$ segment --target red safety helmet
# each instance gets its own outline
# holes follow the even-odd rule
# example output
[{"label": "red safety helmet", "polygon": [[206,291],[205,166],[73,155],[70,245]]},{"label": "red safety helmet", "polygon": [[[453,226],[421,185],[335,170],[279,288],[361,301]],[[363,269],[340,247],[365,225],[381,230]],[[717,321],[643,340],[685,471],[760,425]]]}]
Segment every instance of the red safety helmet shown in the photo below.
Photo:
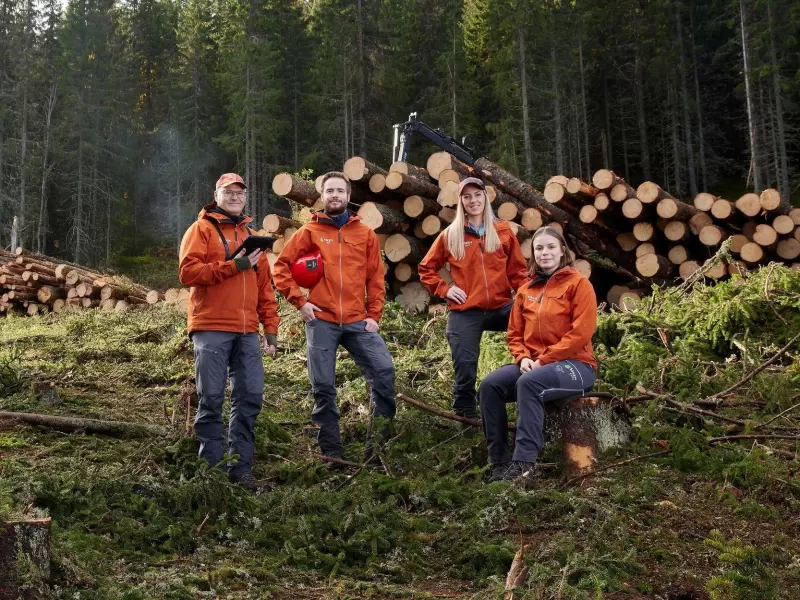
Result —
[{"label": "red safety helmet", "polygon": [[323,264],[319,250],[300,256],[291,266],[290,270],[293,278],[298,285],[303,288],[310,289],[319,282],[323,274]]}]

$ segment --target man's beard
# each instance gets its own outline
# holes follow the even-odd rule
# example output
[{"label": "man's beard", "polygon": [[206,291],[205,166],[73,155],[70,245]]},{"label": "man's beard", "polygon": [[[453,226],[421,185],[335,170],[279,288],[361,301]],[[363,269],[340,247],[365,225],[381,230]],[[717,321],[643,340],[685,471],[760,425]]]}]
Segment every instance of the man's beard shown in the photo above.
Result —
[{"label": "man's beard", "polygon": [[335,208],[326,207],[325,212],[332,216],[338,216],[343,214],[347,209],[347,204],[343,203],[339,208]]}]

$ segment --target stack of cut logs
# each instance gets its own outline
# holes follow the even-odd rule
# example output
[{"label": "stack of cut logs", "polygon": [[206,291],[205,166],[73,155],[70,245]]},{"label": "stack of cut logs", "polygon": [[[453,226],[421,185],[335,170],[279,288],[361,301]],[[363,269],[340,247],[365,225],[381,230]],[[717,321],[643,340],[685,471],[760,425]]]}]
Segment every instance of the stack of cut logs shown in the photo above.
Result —
[{"label": "stack of cut logs", "polygon": [[[610,170],[600,169],[589,182],[560,175],[549,178],[542,192],[483,157],[471,168],[444,151],[430,155],[425,168],[397,161],[386,170],[358,156],[345,161],[343,170],[353,184],[350,209],[377,233],[384,253],[387,281],[390,289],[409,312],[425,311],[432,299],[419,282],[417,266],[435,238],[454,219],[459,181],[469,176],[481,177],[487,185],[487,196],[497,216],[512,223],[527,259],[531,253],[531,235],[540,225],[551,225],[566,234],[578,256],[577,268],[591,279],[599,298],[622,308],[647,293],[653,283],[667,285],[689,277],[729,239],[733,260],[708,265],[703,275],[716,280],[776,260],[800,266],[800,208],[791,208],[773,188],[732,201],[703,192],[690,202],[683,202],[649,180],[634,188]],[[272,181],[273,192],[300,205],[293,219],[273,214],[264,217],[262,234],[279,236],[269,260],[273,262],[286,241],[321,205],[321,176],[315,183],[281,172]]]},{"label": "stack of cut logs", "polygon": [[[96,307],[106,311],[124,311],[139,305],[151,305],[165,300],[165,295],[132,282],[125,278],[106,275],[79,265],[16,248],[14,253],[0,249],[0,314],[16,309],[31,315],[52,311],[58,313],[67,308],[84,309]],[[177,297],[178,291],[174,290],[176,297],[172,299],[176,304],[181,300]]]}]

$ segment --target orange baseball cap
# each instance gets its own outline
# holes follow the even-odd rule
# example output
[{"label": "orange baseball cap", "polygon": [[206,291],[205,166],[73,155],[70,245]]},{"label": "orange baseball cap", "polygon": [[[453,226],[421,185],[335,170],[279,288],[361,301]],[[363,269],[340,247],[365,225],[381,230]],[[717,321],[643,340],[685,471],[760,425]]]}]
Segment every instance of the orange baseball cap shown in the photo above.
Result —
[{"label": "orange baseball cap", "polygon": [[247,187],[242,177],[237,174],[233,173],[225,173],[217,180],[216,184],[215,189],[218,189],[222,187],[226,187],[232,184],[237,183],[243,185],[247,190]]}]

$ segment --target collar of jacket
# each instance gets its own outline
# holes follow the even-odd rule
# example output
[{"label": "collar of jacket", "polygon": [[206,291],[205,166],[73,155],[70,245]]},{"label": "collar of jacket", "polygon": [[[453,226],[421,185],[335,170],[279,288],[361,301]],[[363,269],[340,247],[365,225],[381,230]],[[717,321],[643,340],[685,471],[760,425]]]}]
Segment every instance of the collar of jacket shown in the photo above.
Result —
[{"label": "collar of jacket", "polygon": [[[473,227],[471,223],[467,220],[464,226],[465,234],[473,235],[480,238],[485,234],[485,229],[486,223],[482,224],[483,232],[479,234]],[[491,223],[496,229],[496,224],[498,220],[492,215],[491,219]]]},{"label": "collar of jacket", "polygon": [[237,225],[248,224],[254,220],[251,217],[244,215],[238,223],[225,214],[228,213],[217,212],[220,210],[215,201],[211,203],[203,207],[198,216],[199,219],[206,218],[212,218],[221,223]]},{"label": "collar of jacket", "polygon": [[[323,211],[322,210],[315,212],[312,216],[312,221],[320,223],[328,224],[338,228],[337,224]],[[342,225],[342,227],[356,221],[360,222],[360,217],[352,212],[350,212],[348,221]]]},{"label": "collar of jacket", "polygon": [[538,271],[536,271],[530,285],[540,283],[544,283],[551,279],[561,279],[577,272],[572,266],[566,266],[554,271],[549,277]]}]

